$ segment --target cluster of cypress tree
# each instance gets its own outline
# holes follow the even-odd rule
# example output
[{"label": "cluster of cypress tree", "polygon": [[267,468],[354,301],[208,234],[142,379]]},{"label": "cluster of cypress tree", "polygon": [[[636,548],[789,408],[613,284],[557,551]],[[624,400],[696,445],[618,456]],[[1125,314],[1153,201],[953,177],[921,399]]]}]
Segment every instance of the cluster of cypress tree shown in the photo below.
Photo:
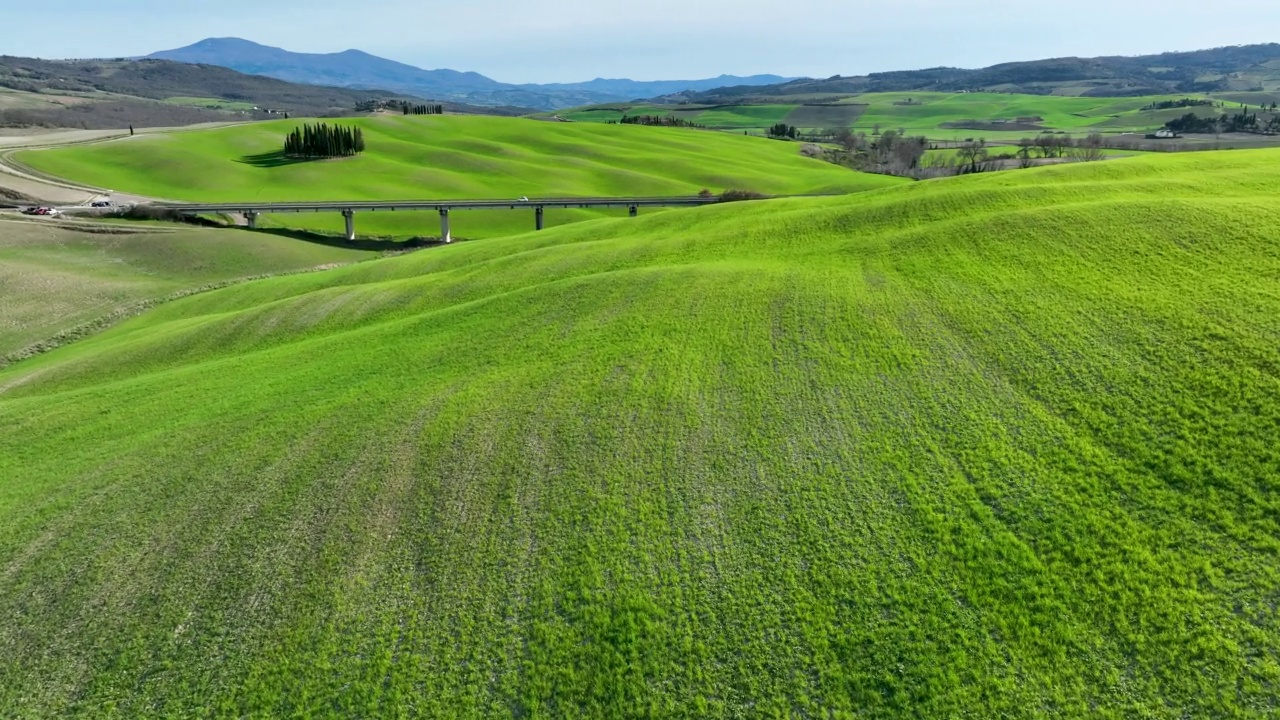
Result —
[{"label": "cluster of cypress tree", "polygon": [[768,136],[772,138],[783,139],[797,139],[799,131],[797,127],[783,123],[777,123],[768,130]]},{"label": "cluster of cypress tree", "polygon": [[284,148],[285,155],[295,157],[318,158],[346,157],[355,155],[366,150],[361,128],[334,126],[320,123],[313,125],[305,125],[301,128],[297,128],[286,137]]},{"label": "cluster of cypress tree", "polygon": [[705,129],[705,126],[671,115],[667,116],[645,115],[630,116],[625,115],[617,122],[621,124],[630,124],[651,126],[672,127],[680,127]]},{"label": "cluster of cypress tree", "polygon": [[428,105],[411,105],[406,102],[402,104],[403,115],[444,115],[444,107],[442,104]]}]

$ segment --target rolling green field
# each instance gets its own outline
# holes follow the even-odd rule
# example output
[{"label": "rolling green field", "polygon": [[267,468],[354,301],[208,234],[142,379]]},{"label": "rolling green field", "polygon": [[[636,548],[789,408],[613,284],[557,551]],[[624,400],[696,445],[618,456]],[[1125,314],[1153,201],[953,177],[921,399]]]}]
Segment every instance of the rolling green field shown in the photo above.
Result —
[{"label": "rolling green field", "polygon": [[96,336],[0,372],[0,716],[441,717],[1270,717],[1280,711],[1280,244],[1280,151],[1251,151],[1138,158],[924,182],[846,197],[724,205],[459,245],[319,273],[264,280],[172,302]]},{"label": "rolling green field", "polygon": [[[361,157],[330,161],[292,162],[277,156],[285,134],[300,123],[292,121],[268,122],[200,132],[158,135],[121,142],[24,153],[18,159],[40,171],[100,187],[166,199],[198,201],[347,200],[577,196],[693,195],[702,190],[746,189],[769,194],[843,193],[891,186],[902,180],[858,173],[800,155],[797,147],[750,138],[682,129],[543,122],[511,118],[395,116],[354,121],[364,129],[369,150]],[[474,211],[455,214],[454,233],[461,237],[492,237],[526,231],[534,226],[532,212]],[[357,231],[363,234],[405,236],[439,234],[435,213],[377,213],[357,216]],[[333,232],[342,230],[342,217],[335,213],[317,216],[267,216],[266,222]],[[600,211],[554,210],[546,214],[549,227],[602,216]]]},{"label": "rolling green field", "polygon": [[0,219],[0,340],[0,358],[55,335],[170,295],[237,279],[347,263],[376,256],[371,252],[331,247],[275,236],[230,230],[91,227],[84,231],[42,220],[26,221]]},{"label": "rolling green field", "polygon": [[[774,124],[784,121],[805,130],[822,130],[834,127],[849,127],[861,131],[904,129],[910,135],[922,135],[939,140],[953,140],[976,137],[1005,141],[1036,135],[1038,130],[965,129],[947,126],[953,123],[1011,121],[1021,118],[1040,117],[1040,128],[1076,134],[1138,132],[1150,132],[1189,112],[1208,112],[1208,107],[1167,110],[1142,110],[1155,102],[1182,99],[1179,95],[1126,98],[1069,97],[1004,93],[967,93],[903,92],[899,93],[877,93],[807,100],[789,105],[770,104],[731,106],[639,106],[615,105],[561,112],[560,117],[585,122],[607,122],[628,114],[674,115],[718,129],[746,129],[761,133]],[[1231,102],[1272,102],[1270,94],[1241,95],[1217,98]],[[838,107],[847,106],[847,112],[839,113]]]}]

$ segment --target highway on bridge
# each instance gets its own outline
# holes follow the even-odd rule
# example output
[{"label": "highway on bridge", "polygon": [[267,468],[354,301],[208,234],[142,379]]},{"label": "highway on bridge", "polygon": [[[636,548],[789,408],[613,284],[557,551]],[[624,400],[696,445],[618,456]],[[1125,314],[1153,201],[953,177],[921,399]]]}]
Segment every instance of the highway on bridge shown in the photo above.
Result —
[{"label": "highway on bridge", "polygon": [[188,215],[215,214],[242,214],[251,228],[255,227],[260,214],[280,213],[340,212],[346,220],[346,237],[355,240],[355,212],[420,211],[438,211],[441,219],[441,240],[451,242],[450,214],[451,210],[488,209],[533,210],[535,215],[535,229],[543,230],[545,209],[628,208],[633,218],[642,207],[688,207],[714,204],[722,201],[721,196],[693,196],[653,197],[522,198],[517,200],[484,199],[468,200],[343,201],[305,202],[157,203],[152,206]]}]

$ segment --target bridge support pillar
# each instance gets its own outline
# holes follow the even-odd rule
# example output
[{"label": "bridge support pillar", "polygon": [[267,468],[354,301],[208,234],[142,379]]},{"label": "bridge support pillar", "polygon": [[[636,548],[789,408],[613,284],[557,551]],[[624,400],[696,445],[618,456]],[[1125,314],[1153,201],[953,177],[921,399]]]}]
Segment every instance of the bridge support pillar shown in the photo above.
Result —
[{"label": "bridge support pillar", "polygon": [[450,221],[450,213],[448,208],[442,208],[439,212],[440,216],[441,228],[440,238],[443,243],[452,243]]},{"label": "bridge support pillar", "polygon": [[629,216],[633,218],[638,216],[638,207],[634,205],[629,207]]},{"label": "bridge support pillar", "polygon": [[253,211],[243,213],[243,216],[247,222],[248,229],[257,229],[257,223],[260,213]]},{"label": "bridge support pillar", "polygon": [[356,236],[355,234],[354,211],[349,209],[347,210],[341,211],[345,221],[345,234],[347,241],[354,241]]},{"label": "bridge support pillar", "polygon": [[535,209],[535,222],[536,230],[540,231],[544,229],[545,225],[545,209],[540,206]]}]

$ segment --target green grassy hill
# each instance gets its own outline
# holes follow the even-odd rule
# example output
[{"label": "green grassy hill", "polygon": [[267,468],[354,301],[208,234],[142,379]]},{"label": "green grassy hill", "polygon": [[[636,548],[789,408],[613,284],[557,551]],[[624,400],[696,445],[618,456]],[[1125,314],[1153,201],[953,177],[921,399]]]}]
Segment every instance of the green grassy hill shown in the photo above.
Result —
[{"label": "green grassy hill", "polygon": [[[886,187],[903,180],[863,174],[799,155],[799,146],[692,130],[538,122],[522,119],[467,117],[394,117],[360,120],[370,150],[360,157],[333,161],[291,163],[277,156],[286,133],[300,123],[284,121],[208,131],[139,138],[130,141],[20,154],[21,161],[47,173],[111,189],[176,200],[348,200],[456,198],[516,198],[526,196],[691,195],[702,190],[748,189],[771,194],[839,193]],[[457,236],[488,237],[526,231],[533,226],[532,212],[459,212],[454,221]],[[429,213],[383,213],[358,216],[359,232],[405,236],[438,234],[438,218]],[[337,232],[343,225],[337,213],[319,216],[275,216],[266,221]],[[550,211],[546,217],[551,226],[602,216],[593,211]]]},{"label": "green grassy hill", "polygon": [[1140,158],[926,182],[847,197],[730,205],[568,227],[243,285],[171,303],[92,338],[0,372],[0,716],[412,716],[1209,717],[1273,715],[1280,707],[1280,531],[1276,493],[1280,470],[1280,204],[1280,152],[1263,151]]},{"label": "green grassy hill", "polygon": [[320,245],[277,236],[244,232],[183,228],[60,225],[47,221],[0,220],[0,358],[56,335],[122,313],[167,296],[238,279],[352,262],[376,256],[373,252]]}]

